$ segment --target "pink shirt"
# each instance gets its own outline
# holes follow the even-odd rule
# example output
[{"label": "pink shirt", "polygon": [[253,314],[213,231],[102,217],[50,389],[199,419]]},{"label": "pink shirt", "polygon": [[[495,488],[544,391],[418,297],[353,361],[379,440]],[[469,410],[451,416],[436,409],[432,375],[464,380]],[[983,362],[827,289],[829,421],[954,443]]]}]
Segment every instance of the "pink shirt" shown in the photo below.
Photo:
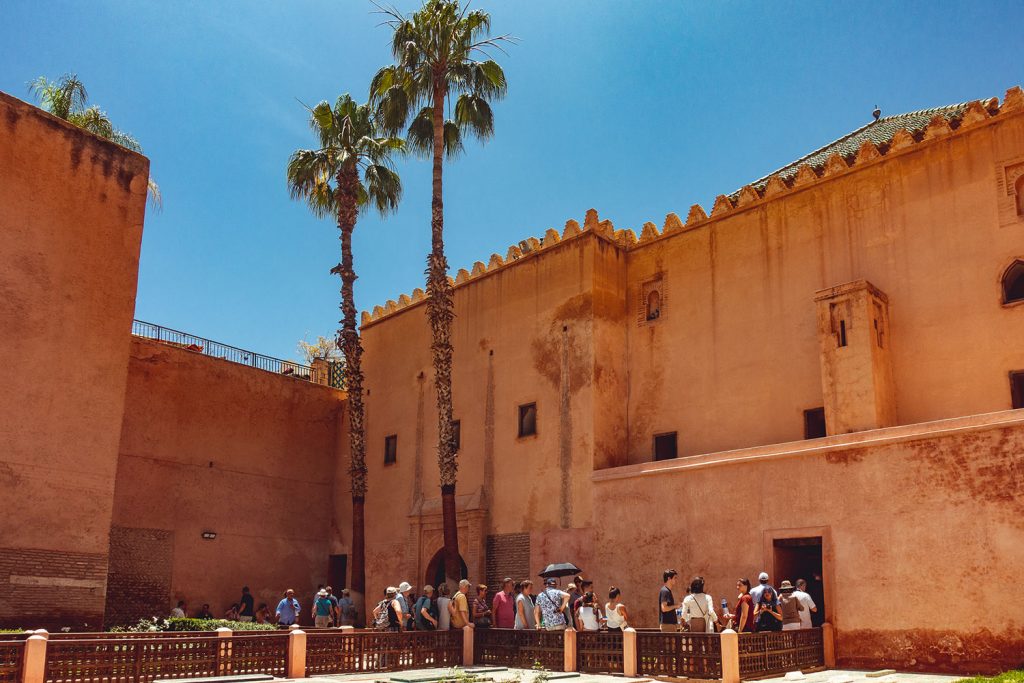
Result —
[{"label": "pink shirt", "polygon": [[492,612],[494,619],[494,626],[497,628],[505,628],[510,629],[514,628],[515,622],[515,601],[513,595],[500,590],[494,597],[492,605]]}]

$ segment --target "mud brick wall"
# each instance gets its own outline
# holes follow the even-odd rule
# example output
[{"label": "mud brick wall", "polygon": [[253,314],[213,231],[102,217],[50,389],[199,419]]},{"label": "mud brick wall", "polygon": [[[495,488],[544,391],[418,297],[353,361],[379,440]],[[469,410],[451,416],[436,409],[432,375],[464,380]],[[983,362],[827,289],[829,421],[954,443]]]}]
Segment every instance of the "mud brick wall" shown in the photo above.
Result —
[{"label": "mud brick wall", "polygon": [[486,552],[486,582],[491,596],[501,589],[501,582],[503,578],[510,577],[517,581],[527,578],[531,575],[529,564],[530,556],[530,533],[494,534],[487,537]]},{"label": "mud brick wall", "polygon": [[113,526],[111,529],[107,599],[106,604],[106,622],[108,626],[133,623],[142,617],[167,616],[171,607],[171,586],[174,532],[166,530]]},{"label": "mud brick wall", "polygon": [[55,631],[66,625],[73,630],[97,630],[102,626],[107,569],[106,555],[22,548],[0,548],[0,628],[44,628]]}]

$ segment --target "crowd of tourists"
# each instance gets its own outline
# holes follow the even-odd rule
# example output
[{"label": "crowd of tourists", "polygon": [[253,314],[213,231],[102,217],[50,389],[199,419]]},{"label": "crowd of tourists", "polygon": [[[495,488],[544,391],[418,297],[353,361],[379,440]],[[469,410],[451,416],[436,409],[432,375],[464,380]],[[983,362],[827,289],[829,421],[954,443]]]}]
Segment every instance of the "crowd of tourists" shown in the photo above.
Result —
[{"label": "crowd of tourists", "polygon": [[[287,628],[299,622],[302,613],[300,604],[293,589],[287,589],[273,610],[267,603],[261,603],[257,606],[248,586],[242,588],[241,599],[231,605],[221,618],[233,621],[275,624],[281,628]],[[337,627],[356,624],[357,610],[348,589],[342,590],[340,597],[334,595],[332,587],[320,585],[311,600],[312,606],[310,612],[311,619],[317,628]],[[187,602],[181,599],[169,614],[170,618],[183,618],[187,616]],[[207,619],[218,618],[210,612],[210,604],[204,603],[201,608],[194,614],[194,618]]]},{"label": "crowd of tourists", "polygon": [[[592,581],[578,575],[563,591],[555,578],[547,578],[536,590],[531,580],[504,579],[500,589],[488,600],[488,585],[480,584],[475,587],[475,596],[471,597],[472,584],[463,578],[453,597],[447,585],[425,586],[417,597],[408,581],[386,589],[385,596],[373,610],[373,627],[379,630],[401,631],[414,630],[445,630],[473,625],[477,628],[564,630],[568,628],[589,631],[621,631],[629,626],[630,616],[621,590],[616,586],[609,587],[607,602],[598,599]],[[693,577],[682,600],[676,601],[674,594],[678,579],[678,571],[670,569],[662,573],[663,584],[658,595],[658,620],[661,631],[714,632],[730,628],[738,632],[793,630],[812,627],[811,614],[817,612],[817,606],[807,592],[805,579],[784,580],[778,588],[771,586],[767,572],[760,573],[757,587],[744,577],[737,581],[738,596],[731,608],[727,599],[723,598],[718,610],[702,576]]]}]

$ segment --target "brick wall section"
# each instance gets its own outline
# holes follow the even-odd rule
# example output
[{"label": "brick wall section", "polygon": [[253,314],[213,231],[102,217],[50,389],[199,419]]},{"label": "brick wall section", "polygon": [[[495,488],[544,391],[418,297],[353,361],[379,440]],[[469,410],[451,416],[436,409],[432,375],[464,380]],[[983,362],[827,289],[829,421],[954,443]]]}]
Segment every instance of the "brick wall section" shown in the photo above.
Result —
[{"label": "brick wall section", "polygon": [[109,572],[107,581],[106,626],[132,624],[142,617],[166,616],[171,606],[171,587],[174,533],[167,530],[112,526],[110,536]]},{"label": "brick wall section", "polygon": [[68,625],[73,630],[96,630],[102,626],[107,568],[106,555],[21,548],[0,548],[0,628],[44,628],[55,630]]},{"label": "brick wall section", "polygon": [[489,535],[487,539],[486,558],[486,582],[489,588],[489,595],[493,597],[494,593],[501,589],[502,578],[509,577],[516,581],[530,577],[531,573],[529,565],[530,557],[530,533],[525,533]]}]

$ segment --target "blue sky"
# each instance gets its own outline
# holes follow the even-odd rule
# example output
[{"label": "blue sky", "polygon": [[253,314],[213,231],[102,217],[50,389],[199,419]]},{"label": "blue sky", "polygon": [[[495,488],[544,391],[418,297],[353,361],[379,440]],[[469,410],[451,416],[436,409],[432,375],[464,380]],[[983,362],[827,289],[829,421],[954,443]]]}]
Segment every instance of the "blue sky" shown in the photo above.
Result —
[{"label": "blue sky", "polygon": [[[491,11],[495,33],[513,33],[521,42],[500,59],[509,81],[509,97],[496,105],[496,137],[484,146],[470,143],[464,156],[446,168],[446,239],[453,272],[525,238],[596,208],[619,227],[638,227],[699,202],[709,211],[715,197],[742,185],[867,122],[876,103],[885,115],[996,95],[1024,81],[1024,2],[673,2],[649,0],[477,0],[473,5]],[[313,145],[302,106],[349,91],[362,100],[373,72],[389,61],[388,36],[368,0],[185,2],[3,0],[0,4],[0,90],[28,99],[26,81],[74,70],[86,82],[92,100],[142,143],[164,195],[164,211],[147,215],[142,250],[136,317],[272,355],[294,358],[297,339],[332,333],[336,326],[339,281],[327,272],[338,260],[337,231],[330,221],[316,220],[287,196],[283,169],[292,150]],[[386,220],[367,214],[356,232],[357,302],[362,310],[421,286],[425,255],[429,248],[429,162],[414,158],[399,164],[406,192],[400,211]],[[418,3],[399,0],[398,7],[411,11]]]}]

